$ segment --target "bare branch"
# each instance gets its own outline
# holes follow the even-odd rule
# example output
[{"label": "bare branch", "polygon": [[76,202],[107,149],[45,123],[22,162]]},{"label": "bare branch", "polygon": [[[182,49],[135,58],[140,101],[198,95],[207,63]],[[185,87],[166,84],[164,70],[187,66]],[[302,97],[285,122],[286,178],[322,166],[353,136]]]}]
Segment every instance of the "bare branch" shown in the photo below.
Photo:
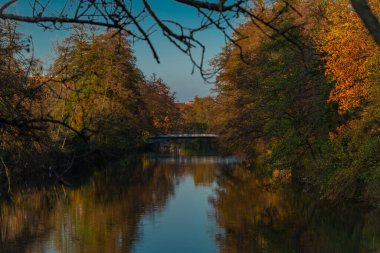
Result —
[{"label": "bare branch", "polygon": [[4,4],[3,5],[0,9],[0,13],[2,13],[9,7],[17,1],[18,0],[13,0],[9,1]]},{"label": "bare branch", "polygon": [[194,7],[198,9],[205,9],[220,12],[224,12],[231,11],[235,8],[246,2],[248,1],[246,0],[240,0],[233,4],[228,6],[224,5],[225,1],[222,0],[217,3],[211,3],[206,1],[190,0],[174,0],[177,2]]}]

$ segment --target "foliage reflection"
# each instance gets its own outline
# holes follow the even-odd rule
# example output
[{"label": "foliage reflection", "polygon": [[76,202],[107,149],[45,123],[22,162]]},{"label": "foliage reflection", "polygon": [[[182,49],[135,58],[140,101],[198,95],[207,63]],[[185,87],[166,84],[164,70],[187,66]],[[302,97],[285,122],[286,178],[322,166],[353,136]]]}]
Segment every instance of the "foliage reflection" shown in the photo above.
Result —
[{"label": "foliage reflection", "polygon": [[195,186],[210,186],[215,180],[215,174],[217,163],[211,158],[203,160],[195,159],[194,161],[177,159],[173,164],[173,160],[161,157],[155,158],[145,156],[138,159],[132,159],[114,164],[106,169],[96,171],[90,180],[77,188],[69,189],[55,187],[29,193],[16,194],[12,204],[4,203],[1,207],[1,252],[131,252],[136,241],[140,239],[139,226],[142,217],[147,214],[161,212],[183,177],[189,176],[193,178]]},{"label": "foliage reflection", "polygon": [[378,218],[380,214],[378,211],[368,212],[358,209],[340,207],[330,208],[312,199],[308,193],[303,193],[287,187],[283,189],[269,190],[266,186],[268,181],[260,179],[251,172],[238,168],[232,170],[224,170],[217,180],[218,184],[216,196],[212,201],[215,208],[215,215],[218,224],[224,231],[217,237],[221,253],[256,252],[282,252],[286,253],[295,252],[375,252],[380,249],[380,224]]}]

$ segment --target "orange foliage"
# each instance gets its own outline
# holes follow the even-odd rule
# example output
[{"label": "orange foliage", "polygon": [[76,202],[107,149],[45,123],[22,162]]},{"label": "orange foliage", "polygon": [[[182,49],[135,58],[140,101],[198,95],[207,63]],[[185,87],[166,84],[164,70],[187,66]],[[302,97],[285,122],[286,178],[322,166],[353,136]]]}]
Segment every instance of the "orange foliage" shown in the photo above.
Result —
[{"label": "orange foliage", "polygon": [[[363,101],[369,97],[368,89],[371,83],[368,77],[371,75],[369,64],[378,49],[377,46],[368,33],[358,16],[352,9],[348,0],[340,0],[336,1],[328,1],[328,5],[326,11],[326,18],[319,39],[321,51],[328,54],[324,58],[326,62],[326,74],[334,80],[335,85],[330,94],[329,102],[336,101],[339,106],[339,112],[342,114],[347,111],[360,107]],[[371,4],[376,13],[380,13],[380,4],[373,0]]]}]

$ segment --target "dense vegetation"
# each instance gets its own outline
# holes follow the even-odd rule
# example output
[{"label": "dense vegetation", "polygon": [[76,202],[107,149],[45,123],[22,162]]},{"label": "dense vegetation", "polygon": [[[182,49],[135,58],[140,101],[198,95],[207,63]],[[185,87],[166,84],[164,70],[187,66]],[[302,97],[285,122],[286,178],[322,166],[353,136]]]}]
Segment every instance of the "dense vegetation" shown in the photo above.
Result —
[{"label": "dense vegetation", "polygon": [[[314,186],[322,198],[331,200],[354,199],[367,202],[378,202],[380,197],[380,113],[379,79],[380,71],[380,50],[346,0],[337,1],[315,1],[311,3],[300,2],[295,6],[299,12],[289,11],[278,17],[274,16],[272,11],[257,11],[256,15],[274,19],[277,25],[292,41],[274,33],[265,27],[253,26],[249,23],[240,25],[235,32],[248,37],[238,45],[230,44],[214,61],[215,68],[221,69],[217,79],[212,118],[207,121],[211,130],[220,134],[227,149],[238,153],[252,164],[269,172],[280,169],[290,171],[294,178]],[[378,1],[371,1],[372,7],[379,15],[380,7]],[[281,2],[272,7],[281,9]]]},{"label": "dense vegetation", "polygon": [[0,74],[1,91],[0,102],[0,156],[2,165],[1,176],[2,180],[1,185],[11,191],[12,183],[23,178],[44,177],[58,181],[63,174],[69,172],[78,160],[90,160],[91,154],[117,154],[142,145],[146,137],[153,134],[171,131],[175,126],[179,114],[174,105],[174,96],[163,81],[155,77],[147,80],[135,64],[135,59],[126,36],[110,31],[104,33],[82,27],[75,27],[71,36],[57,45],[57,58],[48,74],[41,72],[40,63],[28,55],[30,42],[21,34],[17,33],[15,25],[8,22],[0,22],[1,35],[0,48],[1,55]]}]

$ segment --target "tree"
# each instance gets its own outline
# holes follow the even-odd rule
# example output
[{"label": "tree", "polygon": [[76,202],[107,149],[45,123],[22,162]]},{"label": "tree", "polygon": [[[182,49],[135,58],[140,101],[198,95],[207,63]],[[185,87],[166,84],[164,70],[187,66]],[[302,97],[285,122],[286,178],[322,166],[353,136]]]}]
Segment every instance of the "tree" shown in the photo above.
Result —
[{"label": "tree", "polygon": [[[292,169],[296,172],[305,167],[308,162],[316,159],[319,155],[320,140],[328,137],[329,129],[334,129],[335,123],[333,106],[326,105],[327,96],[329,89],[324,76],[322,61],[317,53],[310,36],[311,31],[307,31],[300,29],[294,29],[290,32],[292,36],[303,43],[302,53],[294,45],[282,37],[268,33],[273,39],[263,36],[259,39],[253,37],[258,28],[246,23],[239,28],[239,33],[245,35],[249,38],[242,44],[243,50],[243,56],[239,47],[233,45],[223,53],[217,62],[217,67],[222,69],[217,80],[217,102],[220,106],[220,135],[225,138],[226,145],[233,145],[233,149],[242,150],[244,155],[251,160],[272,164],[271,169],[277,168]],[[307,20],[296,20],[284,15],[293,15],[289,12],[284,14],[283,19],[279,19],[277,25],[284,28],[294,26],[299,22],[307,22]]]},{"label": "tree", "polygon": [[[302,180],[314,186],[321,197],[334,201],[340,201],[346,199],[358,199],[376,203],[379,195],[379,157],[376,153],[380,146],[379,131],[379,50],[346,1],[322,2],[304,9],[301,2],[296,9],[304,11],[305,19],[294,18],[291,13],[283,13],[283,18],[277,21],[278,27],[295,27],[299,22],[308,24],[307,29],[292,29],[290,34],[304,45],[301,52],[291,43],[283,38],[267,32],[273,39],[263,36],[258,39],[250,39],[257,28],[247,24],[240,26],[237,30],[249,38],[239,45],[229,45],[215,62],[217,68],[221,69],[217,79],[216,111],[220,112],[213,123],[227,146],[242,153],[243,157],[270,170],[277,169],[291,169],[293,178]],[[310,10],[320,10],[317,13]]]},{"label": "tree", "polygon": [[175,97],[168,86],[164,82],[161,78],[157,78],[154,74],[150,79],[145,81],[142,87],[142,95],[145,105],[147,112],[149,116],[151,128],[147,130],[149,130],[148,134],[156,134],[169,133],[178,130],[180,123],[180,116],[179,112],[175,106]]},{"label": "tree", "polygon": [[[16,31],[16,25],[12,22],[0,21],[0,83],[1,87],[0,92],[0,156],[1,176],[0,180],[6,178],[8,182],[1,182],[2,188],[7,185],[9,194],[12,190],[11,183],[15,183],[20,175],[27,177],[31,176],[42,168],[47,168],[50,162],[55,159],[54,154],[56,150],[49,131],[53,126],[58,124],[74,131],[71,127],[60,121],[54,119],[49,116],[47,108],[44,106],[47,96],[44,83],[44,78],[41,74],[41,69],[39,61],[35,60],[29,53],[30,38],[24,36]],[[49,158],[45,154],[50,154]]]},{"label": "tree", "polygon": [[196,96],[192,104],[183,110],[183,118],[186,131],[198,133],[205,133],[211,131],[210,127],[210,122],[213,121],[213,117],[216,116],[214,112],[214,107],[215,103],[212,97],[208,96],[206,97],[200,98]]},{"label": "tree", "polygon": [[[27,55],[29,39],[16,31],[16,27],[13,22],[0,22],[0,81],[1,85],[0,94],[0,131],[2,135],[1,141],[5,144],[7,140],[12,139],[17,136],[25,140],[31,140],[38,137],[38,132],[42,131],[46,126],[46,121],[42,119],[45,115],[45,111],[40,106],[43,100],[44,92],[39,86],[40,67],[39,62],[31,58]],[[16,143],[9,143],[10,147]]]},{"label": "tree", "polygon": [[[331,132],[331,145],[334,149],[333,154],[326,156],[327,160],[335,160],[331,165],[329,171],[330,176],[326,180],[326,184],[324,197],[335,200],[345,197],[358,198],[365,198],[369,201],[375,202],[379,195],[380,190],[378,184],[380,172],[379,165],[379,156],[373,152],[380,148],[379,127],[380,110],[379,81],[380,52],[375,42],[371,39],[370,35],[348,4],[348,1],[341,0],[326,3],[326,18],[318,37],[319,49],[324,55],[326,74],[329,78],[329,84],[333,87],[328,100],[337,102],[341,116],[339,127]],[[377,1],[370,1],[373,10],[379,12],[380,6]]]},{"label": "tree", "polygon": [[141,73],[135,65],[135,59],[127,41],[121,35],[113,36],[112,31],[97,36],[94,31],[89,31],[82,27],[76,27],[73,34],[58,46],[58,57],[54,64],[52,72],[54,78],[51,83],[53,92],[54,115],[73,127],[86,134],[99,144],[106,145],[118,141],[132,143],[137,140],[142,133],[146,125],[144,121],[144,106],[140,91],[144,81]]},{"label": "tree", "polygon": [[[374,64],[377,64],[375,58],[379,49],[375,43],[371,40],[370,35],[360,21],[358,16],[352,11],[347,0],[340,0],[327,3],[325,14],[326,19],[323,23],[323,27],[317,38],[319,38],[320,50],[327,55],[323,58],[326,60],[326,73],[334,82],[334,87],[331,91],[329,101],[336,101],[339,105],[339,110],[342,114],[348,111],[352,111],[361,107],[366,99],[370,96],[369,89],[377,82],[370,76],[377,71]],[[372,4],[374,10],[380,11],[380,5],[374,0]]]}]

